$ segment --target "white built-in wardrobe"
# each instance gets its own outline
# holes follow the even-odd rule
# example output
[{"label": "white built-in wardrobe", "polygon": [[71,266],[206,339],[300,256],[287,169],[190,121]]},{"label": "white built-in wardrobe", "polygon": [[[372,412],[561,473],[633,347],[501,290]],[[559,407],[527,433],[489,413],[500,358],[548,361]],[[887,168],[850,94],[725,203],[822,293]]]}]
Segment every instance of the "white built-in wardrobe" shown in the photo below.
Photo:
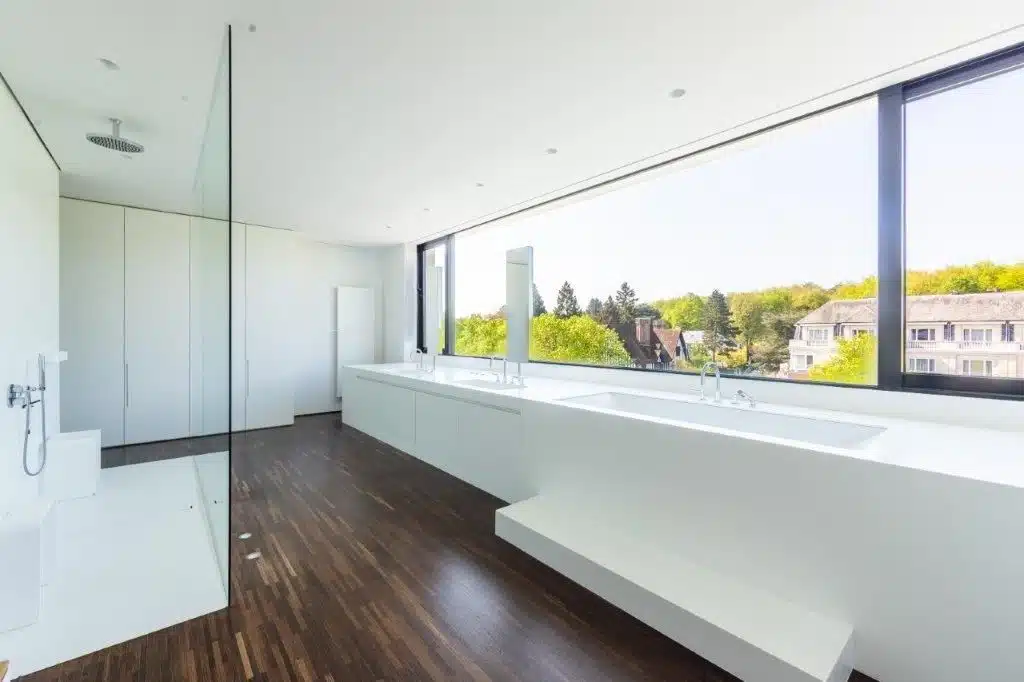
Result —
[{"label": "white built-in wardrobe", "polygon": [[283,231],[237,224],[232,226],[232,291],[229,299],[228,278],[229,241],[225,222],[62,198],[60,228],[60,337],[69,359],[61,367],[61,430],[101,429],[103,447],[227,432],[228,428],[228,306],[232,308],[232,429],[241,430],[292,424],[296,412],[292,356],[293,324],[293,234]]}]

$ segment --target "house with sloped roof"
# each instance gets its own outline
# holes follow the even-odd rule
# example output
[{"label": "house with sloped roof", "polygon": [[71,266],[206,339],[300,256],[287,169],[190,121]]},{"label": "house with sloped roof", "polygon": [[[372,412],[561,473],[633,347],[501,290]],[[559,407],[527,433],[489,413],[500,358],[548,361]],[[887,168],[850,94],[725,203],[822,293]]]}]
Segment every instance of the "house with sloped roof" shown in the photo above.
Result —
[{"label": "house with sloped roof", "polygon": [[[1024,292],[998,292],[994,293],[906,296],[906,370],[910,372],[1003,377],[1024,377]],[[841,339],[851,339],[859,334],[876,334],[877,299],[863,299],[830,301],[798,321],[791,341],[789,367],[783,370],[791,376],[799,376],[813,366],[827,361],[836,355]]]}]

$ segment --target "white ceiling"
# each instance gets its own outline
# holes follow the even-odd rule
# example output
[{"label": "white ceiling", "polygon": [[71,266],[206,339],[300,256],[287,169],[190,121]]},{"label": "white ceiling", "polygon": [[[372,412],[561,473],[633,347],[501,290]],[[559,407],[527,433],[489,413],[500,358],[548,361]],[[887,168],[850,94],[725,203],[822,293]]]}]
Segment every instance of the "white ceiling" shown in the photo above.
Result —
[{"label": "white ceiling", "polygon": [[[61,190],[65,195],[191,213],[193,183],[225,23],[233,23],[233,216],[240,221],[305,231],[323,240],[365,244],[411,241],[453,229],[667,155],[745,123],[816,107],[949,62],[1023,40],[1024,4],[1016,0],[866,0],[848,4],[821,0],[741,0],[713,3],[684,0],[522,0],[506,3],[460,0],[352,2],[348,0],[174,0],[6,0],[0,7],[0,69],[64,171]],[[130,161],[85,142],[85,132],[107,129],[106,116],[124,118],[123,135],[147,145],[144,154]],[[117,73],[101,68],[99,56],[120,63]],[[688,91],[681,100],[668,97],[675,87]]]}]

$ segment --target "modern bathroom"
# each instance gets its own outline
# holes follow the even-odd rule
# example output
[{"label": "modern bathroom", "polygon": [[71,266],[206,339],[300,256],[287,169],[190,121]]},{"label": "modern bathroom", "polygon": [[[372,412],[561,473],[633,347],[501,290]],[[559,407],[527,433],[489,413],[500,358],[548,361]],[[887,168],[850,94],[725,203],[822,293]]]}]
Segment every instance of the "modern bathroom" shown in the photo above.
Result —
[{"label": "modern bathroom", "polygon": [[749,3],[733,9],[672,2],[378,4],[91,0],[15,1],[0,7],[0,547],[0,682],[173,680],[346,681],[1001,682],[1023,678],[1024,483],[1024,254],[1018,190],[1024,178],[1024,7],[1011,2]]}]

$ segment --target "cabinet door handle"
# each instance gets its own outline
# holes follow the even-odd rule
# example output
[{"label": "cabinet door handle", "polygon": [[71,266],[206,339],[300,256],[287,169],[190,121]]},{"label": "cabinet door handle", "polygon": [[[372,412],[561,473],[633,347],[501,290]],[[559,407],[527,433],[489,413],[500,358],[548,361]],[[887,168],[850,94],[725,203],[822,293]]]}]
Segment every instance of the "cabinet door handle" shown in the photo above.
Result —
[{"label": "cabinet door handle", "polygon": [[128,408],[129,404],[128,374],[128,365],[129,364],[125,363],[124,368],[124,404],[125,408]]},{"label": "cabinet door handle", "polygon": [[247,358],[246,362],[245,385],[245,394],[248,398],[249,393],[250,375],[250,362]]}]

